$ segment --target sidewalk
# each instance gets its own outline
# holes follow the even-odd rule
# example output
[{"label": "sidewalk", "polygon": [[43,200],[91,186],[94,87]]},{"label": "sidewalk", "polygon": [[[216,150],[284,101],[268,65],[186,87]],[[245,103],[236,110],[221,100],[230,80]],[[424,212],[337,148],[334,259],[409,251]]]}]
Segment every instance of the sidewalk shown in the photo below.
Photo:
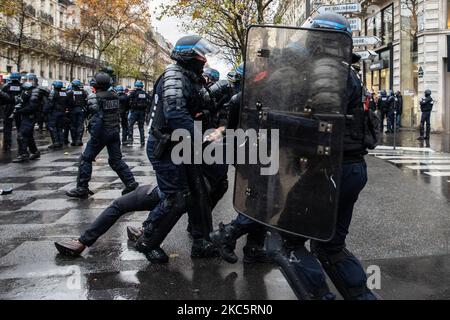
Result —
[{"label": "sidewalk", "polygon": [[[450,153],[450,134],[441,133],[431,134],[430,140],[428,145],[425,141],[416,140],[419,135],[419,130],[403,130],[396,134],[396,146],[404,147],[427,148],[431,148],[434,152]],[[387,146],[393,146],[394,142],[394,134],[387,134],[383,133],[380,145]]]}]

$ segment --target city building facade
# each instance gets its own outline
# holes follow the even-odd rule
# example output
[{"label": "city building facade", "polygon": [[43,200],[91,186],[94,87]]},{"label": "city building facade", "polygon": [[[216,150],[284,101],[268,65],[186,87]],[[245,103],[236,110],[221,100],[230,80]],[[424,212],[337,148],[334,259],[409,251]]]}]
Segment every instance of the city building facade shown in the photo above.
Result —
[{"label": "city building facade", "polygon": [[[289,0],[284,5],[279,7],[284,9],[282,24],[300,26],[306,18],[316,13],[318,7],[324,5],[348,3],[360,3],[362,10],[358,12],[346,14],[347,18],[360,18],[360,28],[353,31],[355,36],[376,36],[381,40],[376,46],[355,47],[355,51],[372,50],[377,54],[362,62],[362,79],[367,89],[376,92],[383,90],[401,91],[404,99],[404,111],[402,117],[402,125],[408,127],[418,127],[420,120],[420,114],[419,102],[425,90],[430,89],[435,102],[435,106],[432,116],[432,126],[434,131],[445,132],[450,132],[450,65],[448,61],[450,38],[450,0],[333,0],[307,0],[301,1]],[[297,3],[302,1],[303,5]]]},{"label": "city building facade", "polygon": [[[2,21],[0,32],[0,78],[12,72],[31,72],[37,74],[40,79],[42,85],[50,85],[55,80],[61,80],[67,83],[73,79],[79,79],[86,84],[94,73],[101,67],[109,64],[105,55],[99,62],[96,49],[88,44],[83,45],[75,51],[75,44],[67,40],[66,35],[68,30],[79,25],[83,10],[76,5],[70,0],[25,0],[25,20],[23,24],[22,51],[20,65],[18,70],[17,56],[18,38],[10,30],[17,32],[15,24],[17,21],[0,13],[0,17]],[[152,30],[142,32],[139,41],[147,42],[151,51],[149,54],[162,61],[170,61],[170,45],[158,34]],[[125,75],[118,80],[125,86],[132,87],[135,78]],[[153,75],[149,75],[147,85],[151,86],[153,80]],[[147,38],[148,34],[154,35],[153,39]]]}]

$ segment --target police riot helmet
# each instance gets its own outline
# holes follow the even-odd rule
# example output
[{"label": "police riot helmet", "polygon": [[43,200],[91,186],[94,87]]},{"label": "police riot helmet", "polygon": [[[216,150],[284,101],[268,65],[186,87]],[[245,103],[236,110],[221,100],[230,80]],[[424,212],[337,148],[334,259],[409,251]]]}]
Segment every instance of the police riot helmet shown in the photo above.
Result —
[{"label": "police riot helmet", "polygon": [[4,79],[5,84],[6,83],[9,83],[11,80],[10,76],[6,76]]},{"label": "police riot helmet", "polygon": [[123,86],[119,85],[115,87],[115,91],[121,93],[123,93],[125,91]]},{"label": "police riot helmet", "polygon": [[186,63],[191,62],[196,60],[206,63],[208,55],[215,54],[218,50],[208,41],[197,35],[191,35],[180,38],[177,42],[171,54],[171,58],[177,61]]},{"label": "police riot helmet", "polygon": [[343,31],[348,33],[352,36],[352,32],[350,24],[347,19],[343,16],[339,14],[335,13],[322,13],[324,14],[319,14],[313,17],[308,18],[306,22],[301,26],[305,28],[316,29],[327,29]]},{"label": "police riot helmet", "polygon": [[237,65],[236,71],[235,69],[236,74],[240,76],[242,78],[244,75],[244,63],[241,63],[238,67]]},{"label": "police riot helmet", "polygon": [[78,79],[76,79],[72,81],[71,84],[72,86],[78,88],[82,86],[82,84],[80,80]]},{"label": "police riot helmet", "polygon": [[220,77],[220,73],[218,70],[210,68],[205,68],[203,72],[203,76],[208,78],[213,82],[215,82],[219,81]]},{"label": "police riot helmet", "polygon": [[29,74],[26,74],[25,78],[26,82],[28,82],[32,83],[32,84],[37,86],[38,84],[38,79],[36,75],[37,74],[31,73],[27,73]]},{"label": "police riot helmet", "polygon": [[64,86],[62,81],[58,80],[57,80],[53,82],[53,87],[56,89],[62,89],[63,87]]},{"label": "police riot helmet", "polygon": [[386,90],[385,91],[384,89],[380,91],[380,96],[381,96],[385,97],[387,95]]},{"label": "police riot helmet", "polygon": [[20,81],[22,76],[21,75],[20,73],[14,72],[12,74],[11,72],[10,79],[12,81]]},{"label": "police riot helmet", "polygon": [[427,89],[426,91],[425,89],[425,96],[427,97],[431,96],[432,93],[431,90]]},{"label": "police riot helmet", "polygon": [[143,89],[142,88],[144,87],[144,83],[142,81],[138,80],[139,81],[136,81],[134,85],[136,89],[137,88]]},{"label": "police riot helmet", "polygon": [[237,75],[235,71],[230,71],[227,75],[227,80],[232,83],[233,83],[237,82]]},{"label": "police riot helmet", "polygon": [[112,84],[112,80],[110,76],[107,73],[103,72],[99,72],[95,74],[94,77],[91,82],[91,86],[96,89],[104,90],[108,90],[111,86]]}]

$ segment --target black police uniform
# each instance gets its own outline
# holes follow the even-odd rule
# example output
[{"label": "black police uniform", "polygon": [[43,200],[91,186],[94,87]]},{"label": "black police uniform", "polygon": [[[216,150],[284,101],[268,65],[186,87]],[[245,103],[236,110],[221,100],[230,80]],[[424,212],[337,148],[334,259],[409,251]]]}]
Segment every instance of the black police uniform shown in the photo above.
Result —
[{"label": "black police uniform", "polygon": [[119,93],[118,93],[120,105],[120,112],[122,136],[122,143],[128,142],[127,141],[129,134],[129,129],[128,118],[130,107],[130,100],[128,96],[128,95],[123,92]]},{"label": "black police uniform", "polygon": [[49,116],[49,128],[54,147],[58,148],[62,147],[65,141],[64,133],[64,129],[66,122],[67,113],[69,112],[69,108],[70,102],[68,94],[65,90],[61,89],[53,89],[50,94],[49,99],[48,106],[45,108],[46,112]]},{"label": "black police uniform", "polygon": [[37,120],[37,114],[41,109],[45,99],[45,94],[46,92],[38,87],[33,87],[23,91],[20,97],[21,103],[21,108],[16,107],[16,111],[21,117],[21,122],[18,134],[18,138],[19,156],[16,162],[26,161],[28,158],[32,160],[39,158],[40,154],[36,145],[34,138],[34,127]]},{"label": "black police uniform", "polygon": [[127,164],[123,161],[120,143],[120,105],[118,97],[114,92],[97,89],[97,93],[88,96],[89,130],[91,136],[81,157],[77,181],[77,188],[68,192],[67,195],[73,197],[87,197],[89,193],[88,187],[92,172],[92,163],[100,152],[106,147],[107,148],[109,157],[108,162],[111,167],[118,175],[126,187],[123,194],[133,191],[138,185]]},{"label": "black police uniform", "polygon": [[15,121],[16,128],[19,129],[20,125],[20,114],[13,115],[14,109],[16,102],[17,98],[21,95],[22,90],[20,82],[18,80],[14,80],[10,83],[8,83],[0,90],[9,97],[8,99],[5,95],[2,103],[4,107],[3,110],[4,119],[3,120],[3,150],[10,150],[12,142],[12,134],[13,124]]},{"label": "black police uniform", "polygon": [[145,135],[144,131],[145,119],[146,112],[149,106],[150,102],[150,98],[148,94],[144,90],[140,89],[135,89],[129,96],[130,105],[129,124],[129,142],[133,144],[133,137],[134,125],[137,121],[140,134],[140,140],[142,147],[145,143]]},{"label": "black police uniform", "polygon": [[420,104],[421,111],[422,113],[420,129],[420,138],[423,138],[427,140],[430,138],[431,128],[431,113],[433,109],[434,103],[434,101],[432,97],[431,98],[431,93],[426,93],[424,97],[421,99]]},{"label": "black police uniform", "polygon": [[82,142],[84,131],[84,124],[86,112],[87,104],[87,93],[81,88],[73,86],[72,89],[68,93],[70,103],[69,107],[70,129],[71,137],[73,146],[82,146]]}]

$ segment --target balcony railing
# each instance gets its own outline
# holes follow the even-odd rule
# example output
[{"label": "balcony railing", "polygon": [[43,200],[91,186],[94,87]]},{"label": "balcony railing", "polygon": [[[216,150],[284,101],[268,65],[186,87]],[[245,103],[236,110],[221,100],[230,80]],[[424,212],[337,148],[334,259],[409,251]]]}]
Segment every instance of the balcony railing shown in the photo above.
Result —
[{"label": "balcony railing", "polygon": [[24,9],[25,13],[26,13],[34,17],[35,15],[36,17],[36,9],[31,5],[26,5]]},{"label": "balcony railing", "polygon": [[52,15],[45,12],[41,10],[40,13],[40,18],[46,22],[52,25],[54,24],[54,19]]}]

